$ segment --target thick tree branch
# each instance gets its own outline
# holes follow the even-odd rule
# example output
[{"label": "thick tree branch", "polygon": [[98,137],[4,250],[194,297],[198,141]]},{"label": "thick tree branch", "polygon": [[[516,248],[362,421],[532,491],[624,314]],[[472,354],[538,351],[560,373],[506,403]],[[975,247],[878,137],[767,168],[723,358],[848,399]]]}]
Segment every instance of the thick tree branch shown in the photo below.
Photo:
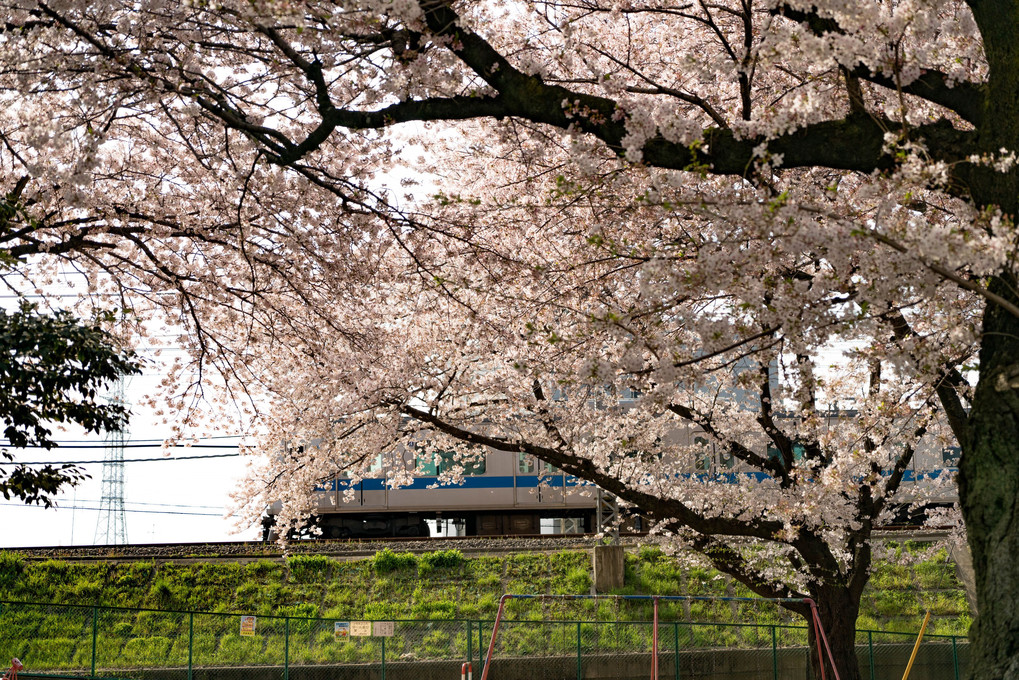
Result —
[{"label": "thick tree branch", "polygon": [[[695,549],[705,555],[716,569],[729,575],[759,596],[771,599],[785,598],[794,599],[806,598],[806,595],[785,585],[766,580],[729,544],[718,540],[713,537],[701,534],[694,537],[691,543]],[[809,606],[803,603],[782,602],[781,606],[802,616],[809,615]],[[674,530],[679,527],[669,527]]]},{"label": "thick tree branch", "polygon": [[[925,70],[917,79],[900,87],[903,93],[916,96],[953,111],[966,121],[977,127],[982,124],[985,95],[985,90],[982,84],[963,82],[955,83],[950,86],[947,75],[937,70]],[[863,66],[857,66],[848,72],[853,76],[892,90],[898,89],[894,79],[881,73],[876,73]]]},{"label": "thick tree branch", "polygon": [[[969,442],[970,430],[969,418],[958,391],[969,384],[965,379],[954,364],[945,362],[940,369],[935,387],[940,402],[945,412],[952,430],[958,442]],[[882,316],[891,326],[896,339],[900,341],[906,338],[915,338],[919,337],[899,311],[893,311]]]},{"label": "thick tree branch", "polygon": [[[627,154],[622,142],[627,132],[625,120],[618,115],[616,103],[607,98],[573,92],[563,87],[544,83],[539,77],[527,75],[517,70],[479,35],[457,25],[459,17],[448,5],[439,2],[423,5],[429,29],[452,40],[450,49],[475,73],[498,91],[506,106],[505,114],[564,128],[578,128],[597,137],[618,155]],[[783,167],[826,167],[864,172],[893,169],[895,160],[884,151],[884,133],[900,129],[900,124],[890,120],[876,120],[864,114],[815,124],[768,141],[768,151],[783,156]],[[658,135],[647,141],[642,148],[643,162],[654,166],[677,169],[702,168],[712,173],[744,176],[750,173],[755,158],[754,150],[764,139],[739,139],[729,130],[709,129],[704,132],[704,145],[696,150],[671,142]],[[911,130],[915,137],[924,139],[930,153],[935,157],[954,161],[965,157],[974,147],[974,134],[956,130],[945,120]]]},{"label": "thick tree branch", "polygon": [[[950,84],[947,75],[937,70],[925,70],[920,77],[908,84],[901,85],[901,91],[907,94],[916,96],[953,111],[965,120],[976,126],[981,124],[984,109],[985,91],[984,85],[964,82]],[[822,36],[827,33],[846,33],[833,19],[822,17],[815,12],[807,12],[784,6],[775,11],[787,18],[807,25],[815,35]],[[895,79],[882,73],[876,73],[861,65],[844,64],[847,74],[898,92],[900,88]]]},{"label": "thick tree branch", "polygon": [[467,430],[446,421],[435,414],[405,403],[397,405],[401,413],[461,441],[502,451],[526,453],[555,466],[567,473],[592,483],[626,501],[635,504],[644,513],[656,520],[675,520],[697,532],[714,535],[735,536],[777,541],[784,525],[780,522],[761,519],[736,519],[725,517],[707,517],[695,512],[680,501],[653,495],[631,488],[618,479],[599,470],[591,460],[572,455],[559,449],[539,445],[525,441],[513,442]]},{"label": "thick tree branch", "polygon": [[782,465],[775,461],[769,461],[782,469],[783,476],[782,481],[783,487],[787,487],[792,482],[788,471],[792,469],[794,462],[793,441],[775,424],[773,412],[773,396],[771,392],[771,371],[769,365],[762,365],[760,369],[762,380],[761,380],[759,400],[760,410],[757,421],[782,455]]},{"label": "thick tree branch", "polygon": [[697,425],[710,435],[727,443],[731,453],[744,462],[760,470],[767,471],[778,480],[783,488],[788,488],[792,482],[787,470],[778,462],[759,455],[750,449],[735,442],[729,440],[717,431],[710,419],[688,407],[681,404],[672,403],[667,406],[668,410],[684,419]]},{"label": "thick tree branch", "polygon": [[354,111],[343,109],[326,109],[320,124],[302,141],[282,153],[270,158],[279,165],[291,165],[321,146],[337,128],[358,129],[380,129],[398,123],[472,119],[477,118],[503,118],[511,114],[504,98],[500,96],[492,97],[455,96],[447,98],[432,98],[417,100],[409,100],[374,111]]},{"label": "thick tree branch", "polygon": [[[628,133],[626,119],[612,99],[573,91],[519,71],[483,38],[461,25],[459,15],[442,0],[422,3],[426,25],[461,61],[498,93],[493,97],[439,97],[403,101],[372,112],[337,108],[327,98],[317,64],[298,55],[276,34],[276,48],[307,77],[314,86],[316,105],[322,120],[300,141],[293,141],[279,131],[251,122],[243,111],[229,102],[223,92],[213,92],[189,74],[181,73],[185,83],[173,82],[106,44],[97,37],[46,4],[39,4],[43,12],[93,46],[105,58],[122,66],[127,73],[173,95],[190,97],[211,115],[260,144],[274,163],[290,166],[321,146],[338,127],[353,129],[376,129],[400,122],[515,117],[564,129],[577,129],[599,139],[616,154],[626,157],[628,150],[623,142]],[[865,172],[894,169],[895,159],[884,151],[884,133],[897,131],[902,125],[890,120],[878,120],[866,115],[849,116],[843,119],[824,121],[769,140],[761,138],[739,139],[730,129],[706,128],[700,143],[690,148],[656,135],[640,146],[643,163],[657,167],[703,171],[715,174],[745,176],[753,173],[756,147],[766,142],[770,153],[783,156],[783,167],[824,167]],[[947,120],[910,129],[911,138],[922,139],[932,157],[952,162],[963,159],[976,150],[973,133],[956,130]]]}]

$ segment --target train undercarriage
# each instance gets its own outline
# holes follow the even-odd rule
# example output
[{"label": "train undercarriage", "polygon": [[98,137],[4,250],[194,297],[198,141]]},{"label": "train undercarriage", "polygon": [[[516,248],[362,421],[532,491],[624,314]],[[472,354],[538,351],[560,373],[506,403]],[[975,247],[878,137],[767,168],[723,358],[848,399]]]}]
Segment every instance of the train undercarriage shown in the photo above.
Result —
[{"label": "train undercarriage", "polygon": [[[408,513],[332,513],[315,515],[310,522],[300,529],[291,531],[290,539],[295,540],[305,538],[331,538],[335,539],[354,538],[429,537],[434,534],[430,520],[447,535],[474,536],[537,535],[543,533],[543,520],[547,520],[544,533],[582,533],[596,531],[595,511],[586,509],[561,510],[553,512],[515,511],[471,511]],[[274,516],[267,515],[262,520],[263,540],[270,541],[277,539]]]}]

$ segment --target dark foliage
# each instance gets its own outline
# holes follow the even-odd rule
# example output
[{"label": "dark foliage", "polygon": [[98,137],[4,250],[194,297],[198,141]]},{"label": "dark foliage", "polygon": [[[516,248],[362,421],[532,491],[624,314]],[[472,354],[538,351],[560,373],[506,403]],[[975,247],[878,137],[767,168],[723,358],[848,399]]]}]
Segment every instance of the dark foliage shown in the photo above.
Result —
[{"label": "dark foliage", "polygon": [[[48,423],[73,423],[93,433],[123,429],[129,414],[124,405],[104,402],[101,390],[124,376],[140,373],[140,364],[134,352],[119,348],[115,339],[95,321],[86,324],[67,311],[43,313],[33,304],[23,302],[15,312],[0,311],[0,385],[0,419],[8,446],[0,450],[0,492],[6,499],[17,498],[27,503],[51,504],[53,497],[64,484],[74,485],[86,476],[82,468],[68,464],[29,466],[17,463],[12,449],[39,448],[50,450],[57,446]],[[3,469],[13,465],[13,470]]]}]

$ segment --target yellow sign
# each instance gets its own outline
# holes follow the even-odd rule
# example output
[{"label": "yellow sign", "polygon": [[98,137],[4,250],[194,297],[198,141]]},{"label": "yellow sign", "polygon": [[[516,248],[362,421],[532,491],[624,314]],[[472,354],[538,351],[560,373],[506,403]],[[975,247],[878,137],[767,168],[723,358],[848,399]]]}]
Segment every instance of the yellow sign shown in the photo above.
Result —
[{"label": "yellow sign", "polygon": [[370,636],[372,633],[372,622],[368,621],[350,621],[350,636]]},{"label": "yellow sign", "polygon": [[240,636],[255,636],[256,620],[256,616],[250,615],[240,616]]}]

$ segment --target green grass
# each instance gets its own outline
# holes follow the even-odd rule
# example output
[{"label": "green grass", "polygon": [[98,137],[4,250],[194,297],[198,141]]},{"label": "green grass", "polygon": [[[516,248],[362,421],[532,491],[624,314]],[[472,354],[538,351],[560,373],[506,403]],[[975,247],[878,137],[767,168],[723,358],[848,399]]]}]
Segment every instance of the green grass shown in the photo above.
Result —
[{"label": "green grass", "polygon": [[[21,657],[38,668],[67,669],[87,667],[91,664],[92,605],[129,609],[97,609],[99,665],[113,669],[187,662],[189,628],[195,630],[191,653],[197,664],[280,664],[289,629],[294,663],[361,662],[379,660],[377,638],[335,639],[332,620],[420,619],[420,623],[402,624],[386,651],[406,658],[448,658],[452,649],[463,649],[469,633],[475,650],[478,644],[476,628],[469,632],[461,619],[493,619],[503,592],[568,595],[589,593],[592,582],[590,553],[522,554],[468,558],[455,549],[417,555],[386,550],[360,561],[342,562],[321,556],[294,556],[282,562],[163,564],[148,562],[82,565],[55,561],[31,562],[11,553],[0,553],[0,601],[49,603],[39,607],[0,604],[0,658]],[[915,634],[926,609],[932,612],[929,634],[964,636],[971,621],[965,596],[945,555],[908,544],[894,548],[905,564],[877,564],[863,599],[858,628]],[[602,620],[649,621],[653,613],[649,601],[510,600],[505,613],[510,624],[503,644],[510,653],[576,646],[576,623],[534,623]],[[770,603],[750,602],[689,601],[660,603],[661,620],[676,623],[681,646],[771,646],[771,624],[802,625],[801,620]],[[626,556],[626,587],[616,594],[711,595],[750,597],[751,591],[708,568],[687,565],[650,547]],[[582,624],[582,645],[590,649],[643,649],[650,633],[647,624],[614,625]],[[256,636],[241,636],[237,614],[257,614]],[[778,644],[803,644],[805,632],[783,628],[776,632]],[[742,623],[755,620],[757,627],[702,625]]]}]

